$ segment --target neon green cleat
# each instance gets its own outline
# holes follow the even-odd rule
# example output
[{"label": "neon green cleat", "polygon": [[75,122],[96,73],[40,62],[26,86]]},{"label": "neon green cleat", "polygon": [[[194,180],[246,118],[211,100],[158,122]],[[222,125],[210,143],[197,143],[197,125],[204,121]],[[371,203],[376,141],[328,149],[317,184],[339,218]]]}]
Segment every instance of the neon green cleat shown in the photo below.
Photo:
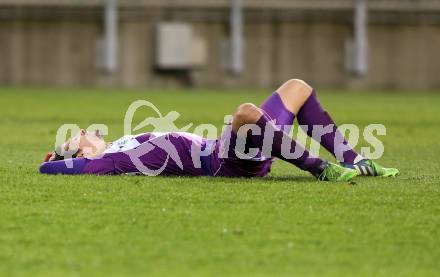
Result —
[{"label": "neon green cleat", "polygon": [[343,182],[348,182],[358,175],[357,171],[353,169],[343,167],[339,165],[328,162],[327,163],[324,169],[321,174],[317,177],[319,181]]},{"label": "neon green cleat", "polygon": [[387,168],[383,167],[372,160],[368,159],[364,159],[358,162],[359,163],[353,164],[341,163],[342,166],[346,168],[355,169],[358,173],[359,175],[366,176],[373,176],[390,177],[394,177],[399,174],[399,170],[395,168]]}]

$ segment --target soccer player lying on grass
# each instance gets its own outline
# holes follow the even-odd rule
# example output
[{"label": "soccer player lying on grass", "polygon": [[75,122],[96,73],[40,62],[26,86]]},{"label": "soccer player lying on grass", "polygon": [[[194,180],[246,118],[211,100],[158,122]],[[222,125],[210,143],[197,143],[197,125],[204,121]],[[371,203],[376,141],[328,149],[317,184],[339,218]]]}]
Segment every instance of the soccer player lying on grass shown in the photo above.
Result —
[{"label": "soccer player lying on grass", "polygon": [[[106,143],[98,132],[87,132],[83,130],[61,146],[65,152],[73,153],[72,159],[66,159],[57,152],[49,153],[45,161],[40,167],[40,172],[50,174],[109,174],[107,175],[145,173],[142,168],[165,175],[196,176],[262,177],[268,175],[274,158],[279,158],[301,169],[309,172],[319,180],[326,181],[349,181],[357,175],[380,176],[394,176],[398,174],[397,169],[383,167],[369,159],[365,159],[350,147],[327,112],[320,105],[315,90],[302,80],[292,79],[285,83],[264,101],[260,107],[249,103],[241,104],[234,113],[232,122],[223,132],[220,138],[212,140],[184,132],[170,133],[145,133],[135,136],[127,135],[112,143]],[[323,135],[320,140],[321,145],[338,159],[340,165],[328,162],[309,153],[304,147],[288,136],[296,114],[300,126],[307,126],[307,135],[312,136],[313,125],[332,126],[330,132]],[[210,154],[199,156],[200,165],[197,167],[191,154],[193,145]],[[273,142],[268,154],[263,151],[265,133],[273,133]],[[281,147],[287,143],[290,151],[302,154],[295,158],[285,158]],[[252,132],[247,129],[243,132],[242,126],[249,126],[249,123],[259,127],[261,132]],[[245,150],[241,152],[236,149],[240,141],[245,143]],[[247,155],[250,149],[256,150],[256,155]],[[142,156],[134,152],[142,150]],[[71,166],[67,166],[67,162],[71,162]],[[159,145],[168,145],[168,148]]]}]

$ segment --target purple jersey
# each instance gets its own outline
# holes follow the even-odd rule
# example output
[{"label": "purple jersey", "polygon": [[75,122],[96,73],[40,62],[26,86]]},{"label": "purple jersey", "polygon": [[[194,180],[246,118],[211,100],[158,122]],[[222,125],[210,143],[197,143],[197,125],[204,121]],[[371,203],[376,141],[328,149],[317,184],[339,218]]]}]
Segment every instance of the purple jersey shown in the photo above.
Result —
[{"label": "purple jersey", "polygon": [[[55,174],[59,173],[68,174],[107,174],[111,175],[120,174],[139,174],[143,173],[149,175],[187,175],[194,176],[209,175],[210,171],[206,166],[210,164],[207,160],[210,155],[206,157],[200,157],[201,151],[204,151],[206,147],[214,145],[214,141],[210,140],[188,133],[154,133],[146,133],[135,136],[131,135],[127,135],[113,142],[109,148],[105,150],[103,154],[98,157],[92,159],[84,158],[77,158],[43,163],[40,168],[41,173]],[[197,157],[200,160],[194,162]]]},{"label": "purple jersey", "polygon": [[43,163],[40,168],[41,173],[54,174],[92,174],[107,175],[130,174],[196,176],[265,176],[269,170],[271,159],[258,159],[244,160],[237,158],[235,154],[229,157],[222,158],[220,154],[224,141],[224,134],[219,140],[212,140],[188,133],[159,133],[153,132],[135,136],[129,135],[123,137],[112,143],[110,147],[100,156],[92,159],[84,158],[77,158]]},{"label": "purple jersey", "polygon": [[[259,151],[255,157],[247,158],[245,154],[237,155],[236,150],[237,137],[230,126],[227,127],[218,140],[207,139],[190,133],[182,132],[160,133],[156,132],[140,134],[136,136],[126,135],[116,141],[100,156],[92,159],[84,158],[77,158],[43,163],[40,167],[40,172],[48,174],[104,174],[108,175],[129,174],[164,175],[193,176],[212,176],[245,177],[265,176],[269,173],[272,162],[272,157],[264,157]],[[285,108],[278,94],[274,93],[264,102],[261,108],[265,115],[274,120],[280,125],[292,125],[294,115]],[[252,147],[251,141],[245,145]]]}]

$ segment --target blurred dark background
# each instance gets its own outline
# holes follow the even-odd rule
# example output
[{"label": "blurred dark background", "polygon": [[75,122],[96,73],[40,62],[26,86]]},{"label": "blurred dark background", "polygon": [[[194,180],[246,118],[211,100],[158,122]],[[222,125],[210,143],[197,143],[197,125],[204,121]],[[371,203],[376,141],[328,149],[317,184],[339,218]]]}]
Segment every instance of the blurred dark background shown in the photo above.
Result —
[{"label": "blurred dark background", "polygon": [[93,86],[141,88],[147,87],[162,88],[170,87],[261,88],[273,88],[289,78],[302,78],[316,86],[326,88],[365,89],[428,90],[440,89],[440,0],[174,0],[0,0],[0,85],[25,86]]}]

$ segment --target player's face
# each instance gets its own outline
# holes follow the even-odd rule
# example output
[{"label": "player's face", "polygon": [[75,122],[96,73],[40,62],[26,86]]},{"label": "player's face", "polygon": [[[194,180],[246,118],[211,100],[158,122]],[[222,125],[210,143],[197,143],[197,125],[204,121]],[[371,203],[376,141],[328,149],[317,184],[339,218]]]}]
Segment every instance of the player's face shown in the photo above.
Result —
[{"label": "player's face", "polygon": [[[82,129],[81,129],[79,133],[74,136],[61,145],[62,151],[65,153],[76,154],[76,157],[93,157],[100,154],[107,148],[107,144],[98,130],[92,132],[88,132]],[[52,152],[47,154],[44,161],[52,161],[56,159],[56,152]]]},{"label": "player's face", "polygon": [[88,132],[82,129],[81,129],[79,133],[70,139],[65,142],[62,147],[65,151],[74,152],[78,152],[78,156],[84,156],[88,157],[98,155],[104,151],[106,147],[106,143],[103,138],[103,137],[98,130],[92,132]]}]

